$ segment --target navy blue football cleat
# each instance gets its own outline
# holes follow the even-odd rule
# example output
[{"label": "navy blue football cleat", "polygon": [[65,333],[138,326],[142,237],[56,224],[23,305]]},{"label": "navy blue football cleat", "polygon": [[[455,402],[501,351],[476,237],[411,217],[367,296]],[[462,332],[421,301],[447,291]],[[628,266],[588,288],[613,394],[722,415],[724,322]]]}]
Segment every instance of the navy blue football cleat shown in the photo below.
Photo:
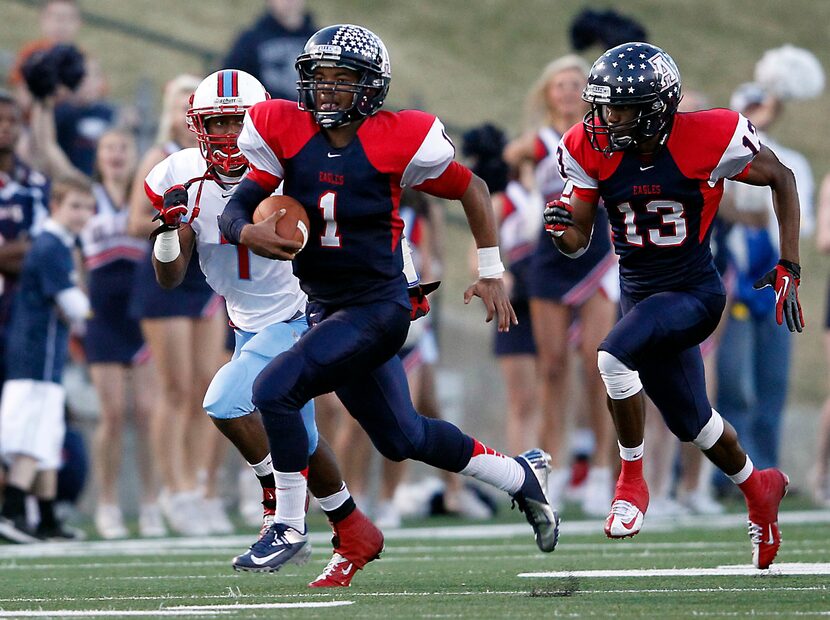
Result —
[{"label": "navy blue football cleat", "polygon": [[542,552],[552,552],[555,548],[558,540],[560,519],[556,511],[551,507],[547,494],[547,481],[550,468],[550,455],[539,449],[533,449],[513,458],[521,464],[525,471],[525,480],[520,490],[511,496],[533,529],[537,545]]},{"label": "navy blue football cleat", "polygon": [[273,523],[247,551],[234,559],[232,564],[234,569],[239,571],[260,572],[276,572],[287,564],[303,565],[309,560],[311,553],[311,546],[307,534],[281,523]]}]

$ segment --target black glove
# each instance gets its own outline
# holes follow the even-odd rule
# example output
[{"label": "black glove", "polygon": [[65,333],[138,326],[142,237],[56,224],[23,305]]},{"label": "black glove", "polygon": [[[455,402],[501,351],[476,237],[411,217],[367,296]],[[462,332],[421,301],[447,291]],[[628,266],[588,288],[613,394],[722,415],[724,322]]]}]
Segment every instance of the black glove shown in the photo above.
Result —
[{"label": "black glove", "polygon": [[411,306],[410,320],[413,321],[427,315],[430,310],[430,305],[426,296],[434,291],[440,286],[440,281],[430,282],[431,283],[418,284],[408,288],[409,297]]},{"label": "black glove", "polygon": [[58,80],[71,90],[75,90],[83,79],[85,75],[85,62],[84,57],[79,50],[75,46],[67,44],[61,44],[53,47],[49,52],[56,67]]},{"label": "black glove", "polygon": [[551,237],[559,237],[563,235],[568,228],[574,225],[572,206],[559,200],[554,200],[546,204],[544,212],[545,229]]},{"label": "black glove", "polygon": [[160,226],[151,233],[151,239],[163,232],[177,230],[181,225],[182,218],[188,211],[188,195],[187,190],[184,185],[175,185],[166,190],[163,196],[163,206],[154,217],[152,221],[160,221]]},{"label": "black glove", "polygon": [[774,289],[776,302],[776,320],[779,325],[783,324],[784,317],[786,320],[788,329],[792,332],[802,332],[804,327],[803,315],[798,296],[798,289],[800,282],[800,266],[793,262],[782,259],[774,268],[754,283],[753,288],[760,289],[770,286]]},{"label": "black glove", "polygon": [[21,73],[29,91],[37,99],[44,99],[53,95],[58,87],[58,72],[54,58],[50,53],[52,49],[35,51],[26,59],[21,68]]}]

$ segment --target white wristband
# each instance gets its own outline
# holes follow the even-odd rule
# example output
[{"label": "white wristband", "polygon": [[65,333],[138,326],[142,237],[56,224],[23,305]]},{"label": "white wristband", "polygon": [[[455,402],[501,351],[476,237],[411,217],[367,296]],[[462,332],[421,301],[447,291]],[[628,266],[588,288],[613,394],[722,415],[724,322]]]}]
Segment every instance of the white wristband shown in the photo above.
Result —
[{"label": "white wristband", "polygon": [[154,244],[154,255],[157,260],[162,263],[170,263],[177,259],[180,254],[180,246],[178,230],[168,230],[157,235]]},{"label": "white wristband", "polygon": [[477,249],[479,278],[501,278],[505,270],[500,258],[498,245],[497,246],[482,248]]},{"label": "white wristband", "polygon": [[408,287],[412,287],[418,285],[420,279],[414,265],[410,246],[406,237],[401,237],[401,245],[403,260],[403,272],[407,280]]}]

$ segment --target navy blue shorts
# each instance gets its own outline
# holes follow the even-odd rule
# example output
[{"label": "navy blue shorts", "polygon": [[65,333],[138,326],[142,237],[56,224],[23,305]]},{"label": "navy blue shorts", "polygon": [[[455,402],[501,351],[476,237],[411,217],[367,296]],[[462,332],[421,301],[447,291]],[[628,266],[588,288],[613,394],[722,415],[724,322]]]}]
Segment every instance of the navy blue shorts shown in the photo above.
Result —
[{"label": "navy blue shorts", "polygon": [[681,441],[692,441],[711,417],[711,407],[706,392],[703,362],[699,346],[716,328],[724,308],[726,297],[722,290],[709,289],[656,293],[636,301],[624,292],[621,298],[623,316],[598,348],[613,355],[630,368],[638,371],[645,391],[659,409],[668,426]]},{"label": "navy blue shorts", "polygon": [[597,212],[592,239],[586,252],[577,259],[570,258],[560,252],[543,229],[535,250],[531,257],[531,267],[528,271],[527,285],[529,297],[549,300],[568,305],[578,306],[592,296],[600,286],[602,277],[613,264],[613,252],[606,212],[601,207]]},{"label": "navy blue shorts", "polygon": [[84,348],[88,363],[113,363],[130,364],[138,361],[144,345],[139,322],[129,315],[130,300],[133,288],[133,281],[137,263],[125,260],[120,260],[89,272],[89,294],[93,316],[88,322],[84,341]]},{"label": "navy blue shorts", "polygon": [[177,317],[198,318],[212,315],[221,305],[221,300],[209,286],[199,267],[197,254],[195,248],[184,279],[179,286],[173,289],[163,289],[157,282],[150,258],[140,263],[136,270],[132,297],[130,307],[130,315],[136,320]]}]

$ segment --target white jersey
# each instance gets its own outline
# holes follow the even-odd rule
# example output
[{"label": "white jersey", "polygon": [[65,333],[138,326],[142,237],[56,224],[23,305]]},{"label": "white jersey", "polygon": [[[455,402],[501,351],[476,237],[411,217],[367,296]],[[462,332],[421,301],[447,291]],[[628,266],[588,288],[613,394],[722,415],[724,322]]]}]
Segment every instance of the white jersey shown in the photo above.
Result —
[{"label": "white jersey", "polygon": [[[229,317],[233,324],[244,331],[257,332],[274,323],[286,321],[305,309],[306,297],[299,287],[299,282],[293,274],[291,262],[268,259],[254,254],[243,245],[236,246],[225,242],[220,233],[217,220],[233,192],[233,186],[222,187],[216,181],[194,182],[188,189],[189,200],[188,212],[192,213],[201,186],[199,201],[200,215],[191,223],[196,235],[200,266],[210,287],[225,298]],[[145,180],[147,187],[159,197],[172,185],[183,184],[206,173],[207,165],[198,148],[188,148],[172,154],[153,168]]]},{"label": "white jersey", "polygon": [[97,183],[92,187],[96,203],[96,213],[87,223],[80,236],[82,245],[86,269],[91,270],[103,267],[119,260],[125,260],[137,262],[144,260],[147,250],[147,241],[127,234],[128,211],[126,207],[117,207],[101,184]]}]

